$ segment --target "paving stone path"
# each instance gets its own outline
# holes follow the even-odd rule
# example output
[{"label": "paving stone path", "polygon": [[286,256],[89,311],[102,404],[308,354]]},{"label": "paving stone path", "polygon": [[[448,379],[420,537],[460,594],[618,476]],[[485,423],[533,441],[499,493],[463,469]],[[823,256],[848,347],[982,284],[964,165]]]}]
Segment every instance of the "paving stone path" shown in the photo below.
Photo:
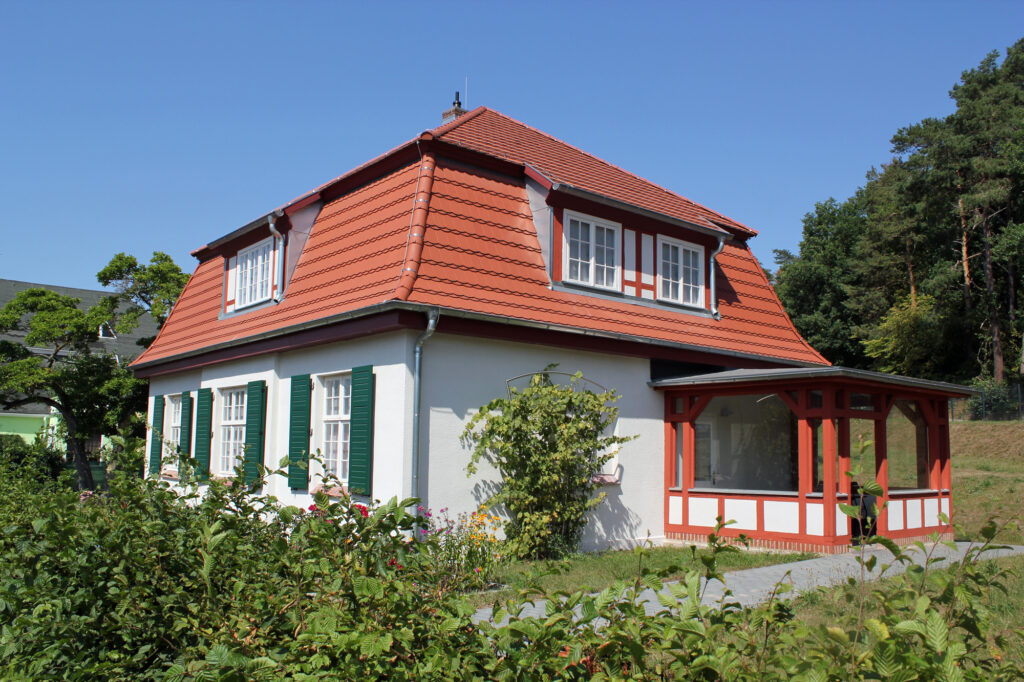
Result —
[{"label": "paving stone path", "polygon": [[[824,586],[838,585],[850,577],[860,577],[862,568],[857,561],[860,551],[852,550],[846,553],[822,556],[817,558],[744,570],[731,571],[724,574],[734,601],[746,606],[752,606],[766,601],[777,583],[783,581],[793,584],[793,590],[787,593],[787,598]],[[955,551],[943,545],[927,546],[933,558],[943,558],[933,567],[940,568],[961,560],[972,543],[958,541]],[[892,555],[882,547],[875,547],[865,551],[865,560],[872,554],[878,559],[875,571],[866,575],[868,580],[875,580],[883,576],[880,572],[881,565],[891,563]],[[703,604],[717,604],[726,587],[716,579],[704,591]],[[663,609],[653,590],[647,589],[639,595],[649,615]],[[980,558],[989,559],[1024,553],[1024,544],[1007,549],[986,551]],[[542,600],[524,609],[522,616],[544,617],[546,605]],[[474,621],[490,620],[492,608],[481,608],[474,615]],[[893,564],[884,573],[884,577],[897,575],[905,570],[904,564]],[[908,552],[919,565],[924,563],[925,555],[916,548],[908,548]]]}]

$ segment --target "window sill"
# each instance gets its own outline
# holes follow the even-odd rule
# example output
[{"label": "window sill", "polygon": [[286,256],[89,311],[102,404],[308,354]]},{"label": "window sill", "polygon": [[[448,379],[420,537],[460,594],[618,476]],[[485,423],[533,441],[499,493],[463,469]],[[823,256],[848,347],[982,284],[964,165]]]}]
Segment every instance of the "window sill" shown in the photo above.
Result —
[{"label": "window sill", "polygon": [[719,495],[765,496],[791,497],[795,498],[799,497],[799,491],[793,491],[761,490],[703,488],[690,488],[687,493]]},{"label": "window sill", "polygon": [[312,495],[322,492],[329,497],[334,498],[338,498],[349,495],[347,485],[340,486],[326,486],[319,484],[310,488],[309,493]]},{"label": "window sill", "polygon": [[601,486],[617,486],[621,484],[621,481],[618,474],[595,474],[591,480],[593,482]]},{"label": "window sill", "polygon": [[162,469],[160,475],[162,479],[166,479],[175,481],[179,480],[179,475],[177,470],[173,469]]}]

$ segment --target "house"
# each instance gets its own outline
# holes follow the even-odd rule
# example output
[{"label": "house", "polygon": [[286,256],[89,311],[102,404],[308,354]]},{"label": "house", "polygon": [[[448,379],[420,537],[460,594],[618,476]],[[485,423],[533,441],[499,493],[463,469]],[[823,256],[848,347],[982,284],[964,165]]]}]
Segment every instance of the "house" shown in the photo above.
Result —
[{"label": "house", "polygon": [[[48,432],[57,425],[58,417],[49,407],[39,402],[5,409],[0,405],[0,434],[17,434],[27,441],[33,441],[37,434],[44,430]],[[150,315],[143,315],[137,328],[130,333],[117,334],[109,324],[102,325],[98,331],[98,338],[90,347],[95,352],[104,352],[113,354],[119,358],[128,361],[141,353],[142,347],[137,343],[140,339],[155,336],[156,326]],[[4,279],[0,279],[0,309],[22,291],[34,288],[48,289],[62,295],[79,299],[81,308],[90,308],[112,293],[108,291],[74,288]],[[26,333],[23,329],[0,333],[0,341],[9,341],[21,344]],[[99,450],[102,438],[97,434],[86,442],[87,451],[92,452]],[[49,354],[47,349],[33,349],[42,354]]]},{"label": "house", "polygon": [[[748,246],[756,231],[487,107],[467,111],[455,106],[446,122],[193,252],[199,264],[156,340],[132,365],[138,376],[150,379],[150,472],[174,480],[172,452],[177,446],[195,458],[203,476],[229,476],[239,462],[251,478],[260,462],[275,467],[285,454],[295,461],[316,450],[353,493],[379,499],[414,496],[455,513],[476,509],[495,484],[495,471],[466,476],[469,453],[458,439],[473,410],[507,391],[507,382],[553,363],[621,393],[618,434],[638,436],[623,448],[604,479],[608,499],[593,515],[583,537],[585,548],[628,545],[642,538],[700,540],[721,516],[735,521],[726,534],[744,533],[762,546],[837,551],[850,543],[852,529],[837,504],[857,501],[845,471],[862,465],[883,484],[888,507],[877,526],[902,542],[951,528],[950,462],[946,400],[967,391],[958,386],[833,367],[800,337]],[[270,478],[266,489],[285,503],[307,505],[323,479],[316,464]],[[874,446],[857,445],[866,431]]]}]

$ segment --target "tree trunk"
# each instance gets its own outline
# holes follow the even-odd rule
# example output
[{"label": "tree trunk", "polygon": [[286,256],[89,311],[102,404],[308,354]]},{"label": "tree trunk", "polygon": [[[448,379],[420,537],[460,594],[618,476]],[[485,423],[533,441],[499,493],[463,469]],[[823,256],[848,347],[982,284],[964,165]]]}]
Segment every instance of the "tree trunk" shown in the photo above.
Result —
[{"label": "tree trunk", "polygon": [[66,444],[68,453],[76,469],[76,477],[79,490],[87,490],[91,491],[95,489],[95,485],[91,470],[83,443],[79,437],[77,420],[70,410],[59,408],[67,430]]},{"label": "tree trunk", "polygon": [[996,382],[1003,383],[1005,374],[1004,357],[1001,339],[1001,327],[996,302],[995,279],[991,246],[992,235],[990,221],[986,215],[981,221],[983,233],[984,270],[986,290],[989,299],[987,303],[989,316],[993,363],[993,377]]},{"label": "tree trunk", "polygon": [[971,301],[971,278],[969,264],[969,247],[968,243],[969,225],[962,196],[960,196],[958,201],[961,223],[961,253],[963,274],[964,278],[963,283],[963,293],[966,310],[969,312],[972,306]]},{"label": "tree trunk", "polygon": [[69,454],[71,454],[76,470],[76,478],[79,490],[95,490],[95,485],[91,470],[85,449],[81,440],[70,435],[66,439]]},{"label": "tree trunk", "polygon": [[909,239],[905,241],[906,257],[906,264],[908,272],[910,291],[911,306],[916,308],[917,300],[917,289],[913,266],[912,253]]}]

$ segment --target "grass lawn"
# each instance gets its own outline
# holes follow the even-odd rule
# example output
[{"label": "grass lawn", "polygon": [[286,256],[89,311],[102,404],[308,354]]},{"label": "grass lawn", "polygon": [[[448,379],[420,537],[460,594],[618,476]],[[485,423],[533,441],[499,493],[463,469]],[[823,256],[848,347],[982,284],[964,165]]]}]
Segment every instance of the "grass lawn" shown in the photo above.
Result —
[{"label": "grass lawn", "polygon": [[[562,562],[518,561],[503,567],[495,577],[496,581],[509,587],[501,591],[470,595],[471,602],[479,606],[491,605],[497,598],[509,596],[530,585],[535,576],[555,567],[556,572],[536,578],[536,584],[548,591],[599,591],[620,579],[634,579],[640,572],[640,556],[629,550],[574,555]],[[719,560],[719,569],[725,571],[751,568],[811,558],[816,554],[804,553],[741,552],[722,555]],[[695,563],[689,547],[657,547],[644,552],[642,559],[644,567],[655,570],[664,569],[674,564],[680,567],[669,579],[681,578],[689,568],[701,567],[699,559]],[[706,551],[698,549],[698,555]]]},{"label": "grass lawn", "polygon": [[[993,560],[993,564],[1001,569],[1008,569],[1013,572],[1004,577],[1003,581],[1007,589],[1006,595],[998,590],[990,592],[985,604],[989,610],[991,636],[1003,635],[1008,637],[1016,630],[1024,628],[1024,555]],[[842,598],[842,588],[822,588],[817,591],[800,596],[792,602],[797,619],[813,626],[833,624],[852,607]],[[870,618],[879,612],[879,606],[869,596],[864,618]],[[1018,664],[1024,663],[1024,651],[1006,651],[1007,655]]]},{"label": "grass lawn", "polygon": [[[953,487],[953,520],[956,525],[964,527],[968,534],[967,540],[992,516],[1003,521],[1015,518],[1020,524],[1024,491],[1024,423],[1013,421],[1009,422],[954,422],[950,428]],[[1024,543],[1024,531],[1018,529],[1000,537],[1003,542],[1019,544]]]}]

